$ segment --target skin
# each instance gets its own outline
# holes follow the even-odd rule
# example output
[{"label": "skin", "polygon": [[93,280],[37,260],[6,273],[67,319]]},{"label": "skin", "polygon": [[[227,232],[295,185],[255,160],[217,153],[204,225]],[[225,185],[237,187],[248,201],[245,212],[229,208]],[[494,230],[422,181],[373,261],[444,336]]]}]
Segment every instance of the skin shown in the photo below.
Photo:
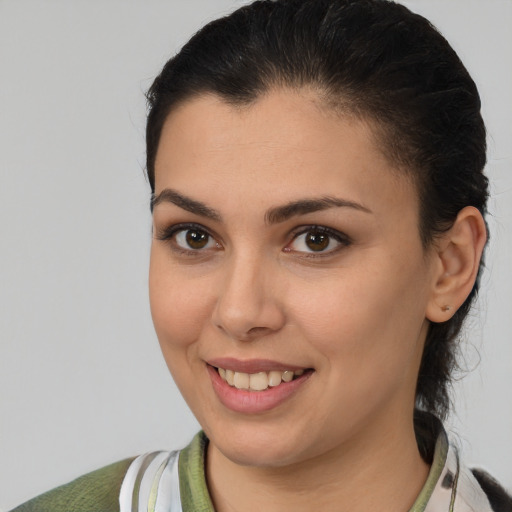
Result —
[{"label": "skin", "polygon": [[[418,453],[412,422],[416,381],[430,314],[439,322],[453,314],[442,310],[443,301],[457,298],[447,296],[447,266],[438,248],[423,249],[418,230],[418,199],[414,185],[381,154],[368,124],[328,114],[312,91],[275,90],[246,107],[234,108],[213,95],[195,97],[171,112],[164,126],[156,158],[156,196],[168,188],[214,209],[221,219],[211,219],[164,200],[154,206],[154,236],[151,249],[150,292],[152,315],[165,360],[179,388],[209,438],[206,475],[216,510],[311,510],[311,503],[326,510],[409,510],[426,479],[429,469]],[[274,360],[315,371],[296,393],[276,408],[257,414],[244,414],[227,409],[215,394],[205,361],[221,357]],[[270,224],[264,220],[267,210],[299,199],[337,197],[365,207],[332,207]],[[304,241],[304,226],[325,226],[342,234],[341,243],[331,236],[327,250],[315,252]],[[197,223],[208,236],[205,249],[193,249],[185,243],[186,230],[162,240],[168,228],[181,223]],[[469,237],[482,238],[478,221],[469,221],[466,230]],[[461,256],[449,241],[441,247],[456,258]],[[475,272],[466,272],[469,282]],[[441,281],[444,295],[438,292]]]}]

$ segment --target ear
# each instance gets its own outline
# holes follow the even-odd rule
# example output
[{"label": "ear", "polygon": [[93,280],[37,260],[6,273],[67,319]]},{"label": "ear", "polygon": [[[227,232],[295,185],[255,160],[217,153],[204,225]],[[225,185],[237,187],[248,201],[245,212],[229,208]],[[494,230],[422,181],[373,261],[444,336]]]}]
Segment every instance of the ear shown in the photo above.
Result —
[{"label": "ear", "polygon": [[426,316],[430,321],[439,323],[449,320],[464,302],[471,291],[476,279],[482,254],[487,238],[487,232],[484,220],[478,209],[469,206],[461,209],[451,229],[441,236],[433,255],[435,259],[432,292],[426,311]]}]

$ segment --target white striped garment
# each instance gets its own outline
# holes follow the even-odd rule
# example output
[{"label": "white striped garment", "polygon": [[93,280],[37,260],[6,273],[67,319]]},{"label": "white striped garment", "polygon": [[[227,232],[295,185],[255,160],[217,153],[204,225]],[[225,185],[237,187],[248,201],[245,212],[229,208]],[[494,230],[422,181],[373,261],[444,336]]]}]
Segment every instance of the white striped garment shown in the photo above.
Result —
[{"label": "white striped garment", "polygon": [[144,454],[138,457],[132,462],[126,474],[121,487],[119,499],[120,503],[120,512],[182,512],[180,496],[178,469],[179,451],[161,451]]}]

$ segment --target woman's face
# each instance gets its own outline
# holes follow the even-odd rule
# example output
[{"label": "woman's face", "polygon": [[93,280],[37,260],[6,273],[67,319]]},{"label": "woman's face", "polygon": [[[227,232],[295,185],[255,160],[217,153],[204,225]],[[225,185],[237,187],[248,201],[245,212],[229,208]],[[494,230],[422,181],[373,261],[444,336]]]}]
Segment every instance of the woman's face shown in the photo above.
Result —
[{"label": "woman's face", "polygon": [[410,428],[417,375],[427,328],[425,313],[433,285],[433,258],[423,250],[418,230],[418,199],[413,185],[380,154],[367,124],[328,114],[312,93],[279,90],[268,94],[246,108],[232,107],[213,95],[194,98],[173,111],[164,125],[156,160],[156,192],[150,274],[150,296],[153,319],[164,357],[180,390],[214,446],[234,462],[262,466],[283,466],[333,452],[382,441],[382,433]]}]

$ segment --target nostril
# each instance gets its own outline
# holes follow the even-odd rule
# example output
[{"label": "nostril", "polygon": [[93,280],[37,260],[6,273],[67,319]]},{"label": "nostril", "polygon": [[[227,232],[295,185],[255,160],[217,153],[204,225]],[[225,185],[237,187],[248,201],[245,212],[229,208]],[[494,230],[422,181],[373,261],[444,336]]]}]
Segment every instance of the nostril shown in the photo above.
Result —
[{"label": "nostril", "polygon": [[271,297],[256,299],[246,300],[240,297],[235,297],[224,294],[217,302],[212,312],[211,320],[213,324],[218,330],[232,339],[240,341],[251,341],[257,338],[266,336],[280,330],[285,323],[285,315],[278,303]]},{"label": "nostril", "polygon": [[267,327],[252,327],[247,333],[248,336],[254,336],[264,334],[265,332],[271,330]]}]

